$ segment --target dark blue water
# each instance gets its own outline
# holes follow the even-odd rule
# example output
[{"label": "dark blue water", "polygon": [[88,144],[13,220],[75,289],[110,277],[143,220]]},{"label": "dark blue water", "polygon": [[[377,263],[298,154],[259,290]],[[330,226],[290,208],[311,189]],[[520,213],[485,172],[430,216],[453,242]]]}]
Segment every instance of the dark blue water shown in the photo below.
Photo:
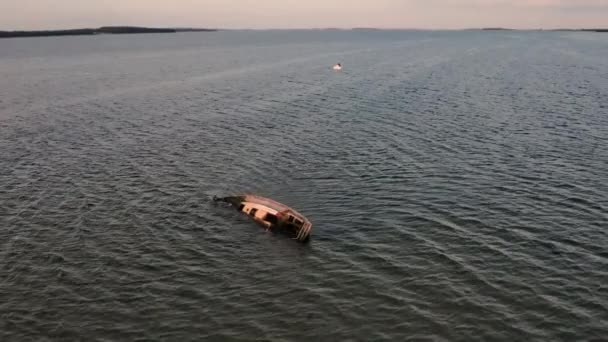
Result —
[{"label": "dark blue water", "polygon": [[[270,31],[12,39],[0,40],[0,341],[193,341],[230,339],[352,341],[580,341],[605,340],[608,330],[608,33],[517,32],[274,32]],[[284,202],[305,214],[314,222],[312,241],[307,246],[265,231],[236,212],[212,204],[210,197],[251,191]],[[345,66],[341,73],[330,71],[337,61]]]}]

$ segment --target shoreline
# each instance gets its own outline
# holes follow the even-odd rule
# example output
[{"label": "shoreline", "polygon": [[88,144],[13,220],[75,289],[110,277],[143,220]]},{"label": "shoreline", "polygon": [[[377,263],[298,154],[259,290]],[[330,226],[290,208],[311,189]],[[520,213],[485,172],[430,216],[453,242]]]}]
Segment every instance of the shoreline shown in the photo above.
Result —
[{"label": "shoreline", "polygon": [[100,28],[92,29],[88,28],[80,29],[52,30],[19,31],[0,31],[0,38],[42,37],[59,36],[76,36],[89,35],[112,34],[132,34],[155,33],[166,33],[189,32],[214,32],[218,31],[217,29],[197,28],[152,28],[128,26],[105,26]]},{"label": "shoreline", "polygon": [[[4,31],[0,30],[0,39],[6,38],[45,37],[60,36],[74,36],[91,35],[114,34],[133,34],[156,33],[200,32],[217,32],[221,29],[201,28],[154,28],[130,26],[105,26],[98,28],[63,29],[57,30],[35,30],[27,31],[23,30],[13,31]],[[284,30],[289,31],[293,30],[298,31],[302,30],[319,31],[361,31],[359,32],[371,31],[375,32],[382,31],[481,31],[511,31],[515,32],[520,31],[557,32],[589,32],[608,33],[608,28],[589,28],[571,29],[567,28],[547,29],[518,29],[498,27],[469,28],[453,30],[448,29],[444,30],[426,29],[395,29],[354,27],[356,28],[318,28],[298,29],[239,29],[250,31]],[[240,30],[238,29],[225,29],[228,30]]]}]

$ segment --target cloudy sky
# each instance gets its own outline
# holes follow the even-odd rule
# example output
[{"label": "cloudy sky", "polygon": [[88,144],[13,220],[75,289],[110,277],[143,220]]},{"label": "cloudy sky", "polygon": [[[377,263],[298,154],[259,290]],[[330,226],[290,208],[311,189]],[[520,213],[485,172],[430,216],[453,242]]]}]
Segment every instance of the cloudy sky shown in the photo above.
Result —
[{"label": "cloudy sky", "polygon": [[45,29],[91,27],[106,25],[132,25],[186,27],[245,28],[377,27],[384,28],[463,28],[497,26],[518,28],[595,27],[608,27],[608,0],[0,0],[0,30],[21,29]]}]

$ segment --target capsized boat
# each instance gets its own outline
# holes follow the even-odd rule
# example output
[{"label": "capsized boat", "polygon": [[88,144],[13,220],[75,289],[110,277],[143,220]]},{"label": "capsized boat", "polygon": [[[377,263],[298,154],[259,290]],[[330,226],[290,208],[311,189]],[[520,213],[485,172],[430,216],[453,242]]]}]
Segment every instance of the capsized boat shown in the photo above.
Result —
[{"label": "capsized boat", "polygon": [[309,241],[312,228],[312,224],[306,217],[295,210],[279,202],[261,196],[250,194],[243,194],[241,195],[231,196],[219,198],[214,196],[214,201],[219,201],[228,203],[242,212],[246,214],[254,220],[268,229],[285,232],[292,236],[299,241],[304,242]]}]

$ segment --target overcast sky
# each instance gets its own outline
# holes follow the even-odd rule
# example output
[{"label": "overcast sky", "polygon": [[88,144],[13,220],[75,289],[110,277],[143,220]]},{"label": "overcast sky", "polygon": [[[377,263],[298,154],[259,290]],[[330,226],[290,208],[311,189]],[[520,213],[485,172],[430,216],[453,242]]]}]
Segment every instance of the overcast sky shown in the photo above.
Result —
[{"label": "overcast sky", "polygon": [[128,25],[186,27],[241,28],[308,28],[331,27],[428,28],[449,29],[497,26],[518,28],[595,27],[608,27],[608,0],[0,0],[0,30],[21,29],[45,29],[91,27],[106,25]]}]

